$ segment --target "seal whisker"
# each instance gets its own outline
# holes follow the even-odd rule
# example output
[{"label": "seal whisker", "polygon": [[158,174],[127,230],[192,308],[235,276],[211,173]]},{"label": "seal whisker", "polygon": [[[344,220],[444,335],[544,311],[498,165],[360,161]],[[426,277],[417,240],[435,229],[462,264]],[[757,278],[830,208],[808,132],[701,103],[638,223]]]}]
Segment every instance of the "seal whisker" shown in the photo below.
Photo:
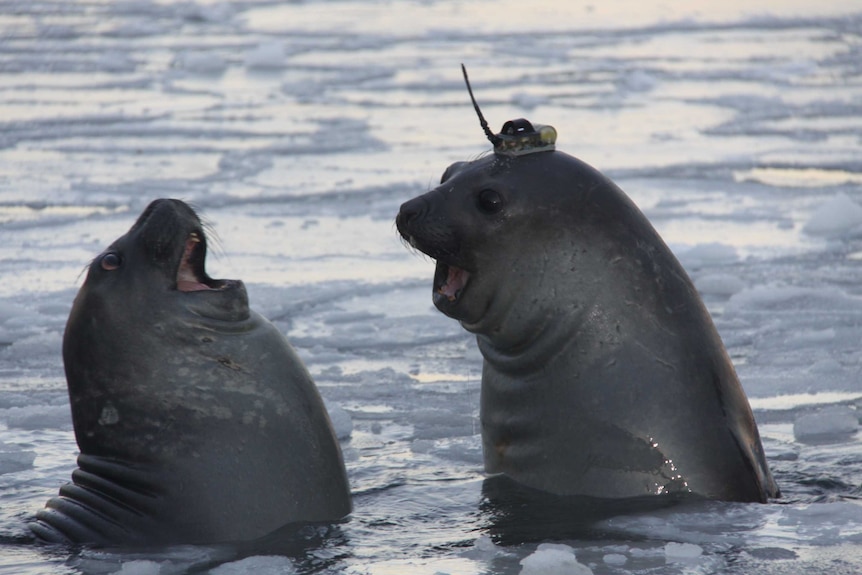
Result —
[{"label": "seal whisker", "polygon": [[89,270],[93,264],[98,258],[92,258],[89,263],[82,267],[76,277],[76,284],[81,280],[81,277],[88,273]]},{"label": "seal whisker", "polygon": [[213,224],[207,219],[202,218],[201,223],[202,227],[206,234],[208,247],[208,251],[210,251],[214,257],[219,258],[217,259],[227,258],[227,255],[224,249],[222,240],[219,235]]}]

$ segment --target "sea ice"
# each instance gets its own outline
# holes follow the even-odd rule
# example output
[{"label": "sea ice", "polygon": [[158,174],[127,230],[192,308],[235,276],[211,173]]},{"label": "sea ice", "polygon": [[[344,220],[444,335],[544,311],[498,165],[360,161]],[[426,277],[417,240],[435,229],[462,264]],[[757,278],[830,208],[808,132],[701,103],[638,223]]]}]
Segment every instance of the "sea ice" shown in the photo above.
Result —
[{"label": "sea ice", "polygon": [[26,470],[32,468],[37,452],[26,450],[17,445],[0,442],[0,475],[10,473]]},{"label": "sea ice", "polygon": [[230,5],[225,3],[201,4],[191,2],[180,4],[177,8],[181,15],[187,20],[195,22],[227,22],[234,14],[234,10]]},{"label": "sea ice", "polygon": [[619,83],[621,87],[631,92],[646,92],[654,89],[658,83],[655,77],[643,70],[633,70],[621,76]]},{"label": "sea ice", "polygon": [[664,546],[665,556],[666,562],[684,562],[693,560],[698,558],[702,555],[703,550],[698,544],[670,542]]},{"label": "sea ice", "polygon": [[545,105],[549,103],[549,98],[543,95],[530,94],[525,92],[519,92],[512,95],[512,101],[513,105],[520,109],[532,110],[539,106]]},{"label": "sea ice", "polygon": [[135,62],[130,59],[127,55],[119,51],[113,50],[108,50],[98,56],[97,66],[100,71],[113,73],[124,72],[129,72],[135,69]]},{"label": "sea ice", "polygon": [[854,202],[844,194],[840,194],[826,202],[816,209],[803,228],[803,231],[810,235],[825,236],[838,236],[847,234],[862,225],[862,206]]},{"label": "sea ice", "polygon": [[281,556],[253,556],[241,560],[223,564],[209,571],[209,575],[245,575],[249,574],[260,575],[290,575],[296,572],[292,562],[289,558]]},{"label": "sea ice", "polygon": [[286,52],[284,43],[277,41],[267,41],[261,43],[245,55],[245,66],[250,69],[275,69],[285,67]]},{"label": "sea ice", "polygon": [[[0,426],[3,484],[0,531],[0,569],[22,575],[68,573],[163,575],[195,572],[220,574],[277,572],[546,573],[696,573],[862,572],[862,508],[857,501],[861,461],[856,437],[808,443],[787,438],[797,417],[797,440],[813,427],[858,429],[846,407],[839,418],[818,413],[808,400],[781,398],[796,393],[850,402],[859,394],[862,221],[859,153],[860,8],[852,2],[795,3],[801,14],[782,14],[782,0],[767,0],[766,17],[753,18],[735,3],[700,3],[684,10],[649,1],[615,14],[606,3],[592,3],[575,23],[547,17],[560,7],[554,0],[531,3],[514,19],[510,9],[489,13],[484,0],[404,2],[342,2],[336,11],[324,0],[294,2],[211,0],[96,2],[6,0],[1,104],[5,112],[0,138],[0,276]],[[640,204],[656,206],[654,223],[680,256],[714,315],[750,394],[758,399],[767,456],[788,496],[780,505],[723,504],[603,522],[620,546],[496,546],[488,534],[464,548],[485,526],[479,494],[481,461],[478,383],[482,360],[472,336],[432,307],[429,291],[433,264],[413,257],[402,247],[390,222],[401,202],[430,187],[446,163],[487,151],[454,57],[475,67],[476,93],[494,129],[519,114],[561,130],[560,146],[609,172]],[[343,525],[344,542],[313,552],[325,559],[247,558],[196,548],[170,554],[54,552],[14,542],[24,523],[68,477],[74,446],[63,382],[61,346],[64,323],[87,260],[128,228],[133,217],[158,194],[193,200],[224,236],[223,276],[246,278],[253,303],[288,335],[332,402],[330,413],[343,445],[357,493],[356,520]],[[687,550],[668,541],[693,543],[691,563],[669,561]]]},{"label": "sea ice", "polygon": [[800,441],[821,438],[827,438],[831,436],[841,436],[857,432],[859,425],[858,412],[851,407],[841,405],[824,407],[816,412],[799,416],[794,423],[793,428],[795,440]]},{"label": "sea ice", "polygon": [[628,559],[625,555],[617,553],[610,553],[603,556],[604,563],[611,565],[624,565]]},{"label": "sea ice", "polygon": [[224,72],[227,67],[227,62],[220,56],[216,54],[204,52],[185,52],[176,57],[174,61],[174,66],[191,73],[204,75],[217,74]]},{"label": "sea ice", "polygon": [[338,405],[330,402],[324,402],[336,435],[339,440],[345,440],[351,437],[353,429],[352,419],[349,413]]},{"label": "sea ice", "polygon": [[160,575],[161,567],[161,563],[155,561],[145,560],[134,560],[125,562],[121,565],[120,569],[114,572],[114,575]]},{"label": "sea ice", "polygon": [[28,430],[51,429],[72,429],[70,406],[66,405],[32,405],[20,407],[11,407],[7,409],[0,409],[0,419],[5,419],[8,428]]},{"label": "sea ice", "polygon": [[[836,334],[835,329],[830,326],[824,329],[806,330],[790,336],[787,341],[787,344],[793,346],[827,344],[835,340]],[[841,367],[835,360],[823,360],[813,363],[808,371],[834,371],[836,367]],[[825,363],[829,365],[818,365]]]},{"label": "sea ice", "polygon": [[837,309],[843,310],[847,313],[858,312],[862,311],[862,299],[850,296],[841,289],[834,287],[818,287],[814,288],[804,287],[773,285],[760,285],[735,294],[731,297],[726,308],[727,312],[738,312],[751,310],[766,311],[830,311]]},{"label": "sea ice", "polygon": [[592,571],[589,567],[578,562],[572,548],[561,544],[540,544],[535,552],[520,561],[522,568],[519,575],[593,575]]},{"label": "sea ice", "polygon": [[447,460],[468,463],[474,465],[481,465],[482,459],[481,435],[474,435],[467,437],[455,437],[447,439],[415,439],[411,445],[411,452],[416,453],[430,454]]},{"label": "sea ice", "polygon": [[736,248],[729,245],[716,242],[698,244],[689,249],[678,254],[679,260],[688,268],[697,268],[709,265],[721,264],[734,262],[738,260],[738,254]]},{"label": "sea ice", "polygon": [[698,291],[703,295],[711,295],[723,297],[729,297],[741,291],[745,288],[744,282],[734,275],[728,274],[716,273],[714,274],[707,274],[699,277],[694,280],[695,285]]}]

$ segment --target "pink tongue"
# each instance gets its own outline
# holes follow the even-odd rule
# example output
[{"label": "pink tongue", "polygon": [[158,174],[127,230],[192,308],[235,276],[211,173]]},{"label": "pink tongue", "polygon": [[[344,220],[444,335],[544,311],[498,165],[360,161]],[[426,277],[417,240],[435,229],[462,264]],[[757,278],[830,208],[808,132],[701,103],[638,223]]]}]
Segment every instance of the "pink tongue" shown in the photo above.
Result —
[{"label": "pink tongue", "polygon": [[209,286],[199,281],[196,275],[188,262],[189,258],[199,242],[196,235],[186,241],[185,249],[177,276],[177,290],[183,292],[190,292],[207,290],[211,289]]},{"label": "pink tongue", "polygon": [[469,273],[463,269],[453,266],[449,266],[447,279],[446,283],[439,288],[438,292],[446,296],[451,301],[455,301],[458,291],[461,290],[465,286],[469,278]]},{"label": "pink tongue", "polygon": [[177,283],[177,287],[178,291],[185,292],[189,292],[207,290],[212,289],[205,284],[196,281],[180,280]]}]

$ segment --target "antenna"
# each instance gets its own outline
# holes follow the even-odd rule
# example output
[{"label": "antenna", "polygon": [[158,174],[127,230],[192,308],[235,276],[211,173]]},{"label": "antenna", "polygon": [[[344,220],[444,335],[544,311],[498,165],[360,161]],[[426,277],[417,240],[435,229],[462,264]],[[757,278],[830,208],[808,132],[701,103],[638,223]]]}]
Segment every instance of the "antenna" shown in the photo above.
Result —
[{"label": "antenna", "polygon": [[479,118],[481,126],[486,136],[495,148],[502,142],[502,139],[491,131],[477,103],[472,90],[466,69],[466,68],[462,62],[461,66],[465,82],[472,102],[475,110]]}]

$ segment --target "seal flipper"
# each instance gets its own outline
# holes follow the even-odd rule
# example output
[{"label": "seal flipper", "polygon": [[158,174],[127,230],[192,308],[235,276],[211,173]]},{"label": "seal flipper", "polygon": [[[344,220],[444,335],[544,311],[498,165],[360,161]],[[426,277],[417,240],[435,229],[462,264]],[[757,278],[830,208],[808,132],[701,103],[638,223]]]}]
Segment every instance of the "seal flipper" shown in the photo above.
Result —
[{"label": "seal flipper", "polygon": [[98,545],[103,545],[111,543],[118,533],[126,532],[122,525],[112,521],[90,508],[79,503],[74,499],[62,495],[48,500],[45,508],[36,513],[36,520],[28,525],[35,535],[40,539],[48,543],[65,544],[74,544],[79,541],[83,540],[92,542]]},{"label": "seal flipper", "polygon": [[72,473],[73,483],[62,486],[58,496],[49,500],[44,508],[37,513],[36,520],[28,526],[38,537],[50,543],[71,543],[86,541],[100,545],[106,545],[122,541],[127,542],[137,540],[139,534],[150,530],[154,524],[153,515],[156,491],[152,489],[153,482],[149,472],[143,469],[104,458],[83,454],[78,457],[79,468]]},{"label": "seal flipper", "polygon": [[731,435],[737,446],[744,462],[749,468],[756,482],[756,487],[759,491],[760,503],[765,503],[770,499],[776,499],[781,497],[781,492],[768,466],[763,448],[758,434],[754,441],[749,438],[744,438],[738,428],[731,428]]}]

